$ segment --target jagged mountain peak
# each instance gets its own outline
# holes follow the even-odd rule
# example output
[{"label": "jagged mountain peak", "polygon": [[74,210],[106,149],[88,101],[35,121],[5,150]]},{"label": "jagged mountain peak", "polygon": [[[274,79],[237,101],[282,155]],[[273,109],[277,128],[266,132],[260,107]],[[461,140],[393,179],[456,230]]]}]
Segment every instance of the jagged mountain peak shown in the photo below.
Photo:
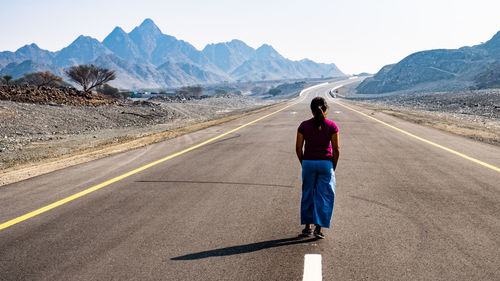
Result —
[{"label": "jagged mountain peak", "polygon": [[[25,45],[17,50],[16,51],[15,53],[19,55],[27,56],[31,59],[36,59],[36,56],[40,56],[45,58],[41,58],[46,60],[47,56],[51,56],[53,53],[49,51],[41,49],[34,43],[30,44]],[[45,60],[44,63],[46,63]]]},{"label": "jagged mountain peak", "polygon": [[246,43],[241,40],[237,39],[233,39],[228,43],[236,43],[245,44],[246,46]]},{"label": "jagged mountain peak", "polygon": [[225,72],[230,72],[247,60],[255,57],[255,50],[247,45],[241,40],[234,39],[229,42],[218,43],[205,45],[207,46],[201,51],[209,60],[219,68]]},{"label": "jagged mountain peak", "polygon": [[241,47],[245,47],[252,48],[246,44],[246,43],[241,40],[237,39],[233,39],[229,42],[227,42],[227,45]]},{"label": "jagged mountain peak", "polygon": [[111,35],[118,35],[127,34],[121,27],[117,26],[113,29],[113,31],[107,36],[109,37]]},{"label": "jagged mountain peak", "polygon": [[260,59],[281,59],[283,58],[272,46],[267,44],[263,44],[263,45],[259,47],[256,51],[257,57]]},{"label": "jagged mountain peak", "polygon": [[244,42],[238,39],[232,39],[231,41],[216,43],[210,43],[205,46],[204,50],[216,47],[231,47],[229,48],[235,47],[239,48],[241,47],[245,47],[249,48],[253,50],[253,49]]},{"label": "jagged mountain peak", "polygon": [[83,35],[79,35],[74,41],[80,41],[85,40],[92,39],[92,37]]},{"label": "jagged mountain peak", "polygon": [[27,44],[23,46],[16,51],[18,51],[26,49],[30,49],[41,50],[37,44],[33,43],[29,44]]},{"label": "jagged mountain peak", "polygon": [[274,48],[271,45],[267,44],[263,44],[256,50],[265,51],[272,51],[276,52]]},{"label": "jagged mountain peak", "polygon": [[19,55],[30,56],[30,60],[31,58],[31,56],[46,56],[52,54],[52,53],[46,50],[44,50],[40,48],[34,43],[30,44],[28,44],[23,46],[17,50],[16,51],[15,53]]},{"label": "jagged mountain peak", "polygon": [[166,36],[160,30],[154,23],[151,19],[145,19],[141,25],[134,28],[129,34],[130,39],[135,43],[138,48],[141,58],[151,62],[152,57],[152,53],[156,50],[158,42],[162,37]]},{"label": "jagged mountain peak", "polygon": [[70,45],[64,48],[57,53],[62,53],[67,52],[71,50],[73,52],[77,52],[83,48],[86,49],[93,48],[91,49],[98,50],[104,52],[106,51],[106,47],[100,42],[96,39],[92,37],[88,36],[80,35],[77,39],[73,41]]},{"label": "jagged mountain peak", "polygon": [[118,26],[116,27],[111,32],[111,33],[106,36],[102,42],[105,46],[109,48],[109,45],[112,45],[118,43],[122,43],[122,41],[127,40],[124,38],[128,38],[128,34],[120,27]]},{"label": "jagged mountain peak", "polygon": [[79,37],[68,46],[57,52],[53,62],[56,66],[63,67],[80,64],[84,64],[102,55],[111,53],[112,52],[108,49],[100,42],[96,39],[89,36],[80,35]]},{"label": "jagged mountain peak", "polygon": [[117,26],[113,30],[103,41],[102,43],[107,46],[108,44],[112,44],[112,42],[118,41],[122,41],[123,39],[128,37],[128,35],[122,28]]},{"label": "jagged mountain peak", "polygon": [[71,43],[68,47],[73,46],[71,45],[88,44],[100,44],[100,42],[96,39],[92,37],[83,35],[81,35]]},{"label": "jagged mountain peak", "polygon": [[146,33],[148,34],[157,36],[162,34],[161,30],[159,28],[151,19],[147,18],[139,26],[134,28],[131,32],[130,34],[141,33],[143,34]]},{"label": "jagged mountain peak", "polygon": [[252,53],[253,56],[255,52],[255,49],[251,47],[241,40],[237,39],[234,39],[229,42],[226,44],[232,48],[237,49],[244,52],[248,54]]},{"label": "jagged mountain peak", "polygon": [[114,53],[121,58],[126,60],[133,61],[140,59],[140,53],[137,45],[133,42],[129,36],[123,29],[119,27],[115,27],[113,31],[104,39],[102,43],[105,46]]},{"label": "jagged mountain peak", "polygon": [[152,26],[156,27],[156,25],[152,19],[151,18],[148,18],[144,19],[140,26]]}]

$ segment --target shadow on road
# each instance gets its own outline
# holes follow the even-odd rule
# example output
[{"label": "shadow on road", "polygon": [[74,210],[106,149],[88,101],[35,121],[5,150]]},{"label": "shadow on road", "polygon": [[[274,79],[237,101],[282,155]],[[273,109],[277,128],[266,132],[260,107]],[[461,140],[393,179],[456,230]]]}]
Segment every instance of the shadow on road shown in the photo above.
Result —
[{"label": "shadow on road", "polygon": [[247,253],[254,252],[266,249],[278,247],[312,242],[318,240],[317,238],[307,238],[294,237],[288,238],[254,243],[250,244],[229,247],[200,252],[177,257],[171,258],[171,260],[194,260],[212,257],[227,256]]},{"label": "shadow on road", "polygon": [[233,182],[211,181],[201,181],[171,180],[163,180],[165,181],[157,180],[158,181],[152,180],[140,180],[142,181],[137,181],[135,182],[142,183],[183,183],[204,184],[215,184],[234,185],[238,185],[257,186],[278,187],[294,188],[293,186],[285,185],[270,184],[260,183],[255,183]]}]

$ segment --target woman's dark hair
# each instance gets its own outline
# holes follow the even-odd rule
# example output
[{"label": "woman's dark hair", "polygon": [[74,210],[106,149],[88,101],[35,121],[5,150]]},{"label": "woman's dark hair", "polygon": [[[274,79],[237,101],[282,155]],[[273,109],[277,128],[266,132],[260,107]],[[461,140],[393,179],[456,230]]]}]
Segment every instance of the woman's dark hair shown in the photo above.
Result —
[{"label": "woman's dark hair", "polygon": [[326,117],[325,113],[328,108],[328,107],[327,103],[324,98],[320,97],[316,97],[312,99],[310,106],[312,113],[314,117],[314,126],[319,129],[324,123]]}]

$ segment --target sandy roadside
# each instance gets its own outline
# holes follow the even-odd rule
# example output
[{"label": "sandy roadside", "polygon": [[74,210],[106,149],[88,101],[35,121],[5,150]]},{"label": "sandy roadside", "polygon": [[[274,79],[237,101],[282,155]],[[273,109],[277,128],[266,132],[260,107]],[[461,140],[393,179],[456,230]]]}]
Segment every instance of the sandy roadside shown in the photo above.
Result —
[{"label": "sandy roadside", "polygon": [[45,159],[34,162],[22,164],[0,171],[0,186],[20,181],[64,168],[106,157],[170,139],[192,132],[223,123],[245,116],[257,113],[267,109],[281,105],[282,103],[276,103],[253,110],[224,117],[204,122],[189,125],[166,131],[147,134],[128,135],[112,143],[102,143],[96,146],[79,151]]},{"label": "sandy roadside", "polygon": [[377,105],[370,103],[352,100],[348,100],[348,102],[367,109],[384,113],[407,121],[422,125],[431,127],[468,138],[494,145],[500,146],[500,120],[494,121],[479,120],[476,122],[457,118],[456,115],[450,113],[408,109],[408,108],[392,106]]}]

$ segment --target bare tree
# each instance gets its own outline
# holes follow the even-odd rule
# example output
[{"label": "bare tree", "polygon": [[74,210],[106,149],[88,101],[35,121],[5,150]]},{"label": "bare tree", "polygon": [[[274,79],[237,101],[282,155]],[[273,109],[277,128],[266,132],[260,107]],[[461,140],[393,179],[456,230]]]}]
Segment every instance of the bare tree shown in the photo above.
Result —
[{"label": "bare tree", "polygon": [[81,85],[84,91],[84,92],[88,93],[94,88],[102,85],[116,78],[115,72],[107,69],[95,66],[91,64],[89,65],[83,65],[73,66],[65,72],[70,78],[73,81]]},{"label": "bare tree", "polygon": [[45,72],[38,72],[26,74],[24,75],[25,81],[29,84],[30,84],[34,85],[38,87],[45,86],[55,86],[59,83],[57,82],[62,82],[62,78],[56,75],[55,75],[48,71],[43,71]]},{"label": "bare tree", "polygon": [[6,75],[2,77],[5,81],[8,86],[9,83],[11,79],[12,81],[12,76],[8,75]]}]

